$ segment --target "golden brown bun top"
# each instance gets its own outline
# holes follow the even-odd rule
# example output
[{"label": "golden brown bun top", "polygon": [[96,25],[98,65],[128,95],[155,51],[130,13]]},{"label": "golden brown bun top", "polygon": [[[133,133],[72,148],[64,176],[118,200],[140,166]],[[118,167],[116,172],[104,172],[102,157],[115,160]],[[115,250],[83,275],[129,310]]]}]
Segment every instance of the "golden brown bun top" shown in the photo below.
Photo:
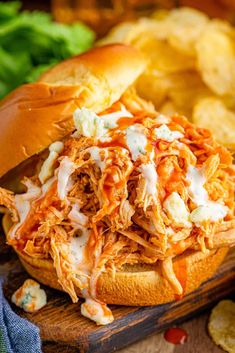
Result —
[{"label": "golden brown bun top", "polygon": [[51,143],[64,137],[74,130],[72,115],[76,107],[86,107],[98,113],[106,109],[121,97],[126,90],[144,70],[146,62],[144,56],[135,49],[124,45],[110,45],[93,49],[86,53],[69,59],[55,66],[42,76],[38,82],[21,86],[8,95],[0,104],[0,177],[26,159],[48,147]]},{"label": "golden brown bun top", "polygon": [[[132,47],[125,45],[117,44],[115,45],[110,45],[99,48],[95,48],[83,54],[71,58],[60,63],[42,75],[39,81],[42,82],[53,85],[82,85],[92,90],[92,100],[91,104],[93,109],[100,111],[119,99],[128,87],[132,84],[145,68],[146,60],[142,54]],[[96,93],[98,102],[96,101],[94,96]],[[95,107],[97,103],[99,107]]]}]

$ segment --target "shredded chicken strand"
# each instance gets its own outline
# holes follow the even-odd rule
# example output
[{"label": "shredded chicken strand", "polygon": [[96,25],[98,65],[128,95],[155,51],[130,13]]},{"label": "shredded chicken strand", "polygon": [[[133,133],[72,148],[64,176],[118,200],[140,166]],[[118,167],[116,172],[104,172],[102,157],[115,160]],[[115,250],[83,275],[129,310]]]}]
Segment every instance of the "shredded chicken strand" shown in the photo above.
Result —
[{"label": "shredded chicken strand", "polygon": [[[114,278],[116,272],[124,266],[142,263],[147,264],[160,263],[164,275],[174,289],[175,293],[181,295],[184,291],[174,271],[172,259],[188,250],[205,251],[235,244],[234,195],[235,172],[230,153],[216,142],[209,131],[192,125],[186,118],[176,115],[169,117],[159,116],[152,106],[138,97],[131,89],[121,99],[101,115],[110,114],[127,110],[129,114],[112,123],[111,129],[104,126],[105,135],[100,137],[71,135],[64,139],[64,149],[59,153],[53,177],[47,180],[47,184],[41,185],[37,174],[30,179],[38,187],[42,187],[39,199],[27,201],[30,206],[26,216],[21,209],[27,204],[20,204],[16,196],[4,189],[0,188],[0,204],[10,210],[13,223],[18,225],[13,235],[7,239],[10,244],[33,257],[53,260],[60,285],[76,303],[78,291],[96,299],[96,284],[101,273],[107,270]],[[156,129],[163,126],[165,132],[160,139],[156,137]],[[221,213],[221,218],[215,218],[213,211],[216,206]],[[194,178],[201,186],[199,192],[194,186]],[[182,136],[172,140],[172,132]],[[65,176],[66,160],[70,165]],[[58,185],[63,185],[64,190],[58,190]],[[131,136],[129,146],[127,136]],[[168,123],[162,125],[162,119]],[[59,198],[62,193],[64,198]]]}]

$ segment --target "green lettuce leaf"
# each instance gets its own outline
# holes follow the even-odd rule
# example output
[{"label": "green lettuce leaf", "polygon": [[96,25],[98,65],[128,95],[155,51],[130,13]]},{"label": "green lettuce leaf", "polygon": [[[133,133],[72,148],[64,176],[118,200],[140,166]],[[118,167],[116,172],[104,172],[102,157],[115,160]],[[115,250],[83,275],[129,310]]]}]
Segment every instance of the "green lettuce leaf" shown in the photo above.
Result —
[{"label": "green lettuce leaf", "polygon": [[19,85],[26,82],[33,82],[47,69],[58,62],[71,56],[76,55],[88,49],[92,46],[94,39],[94,33],[85,25],[79,22],[72,25],[54,23],[50,14],[38,11],[30,12],[27,11],[19,12],[20,2],[16,1],[14,2],[4,3],[0,2],[0,99],[6,94]]}]

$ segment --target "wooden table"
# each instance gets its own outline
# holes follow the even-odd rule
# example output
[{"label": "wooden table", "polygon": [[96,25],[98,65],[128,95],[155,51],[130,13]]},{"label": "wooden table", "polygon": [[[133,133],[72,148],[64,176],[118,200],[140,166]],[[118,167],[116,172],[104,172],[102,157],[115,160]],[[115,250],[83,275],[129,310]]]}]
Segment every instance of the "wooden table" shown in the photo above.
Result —
[{"label": "wooden table", "polygon": [[209,312],[207,312],[179,326],[184,329],[185,329],[188,334],[188,341],[183,345],[174,345],[169,343],[164,339],[163,334],[157,334],[147,338],[125,349],[118,351],[118,353],[220,353],[224,351],[215,345],[207,333],[207,324]]},{"label": "wooden table", "polygon": [[[117,353],[220,353],[225,352],[215,345],[207,333],[207,324],[209,312],[203,314],[179,326],[186,330],[188,334],[188,341],[183,345],[174,345],[166,342],[163,336],[163,333],[159,334],[153,335],[124,349],[117,351]],[[53,344],[49,343],[43,345],[43,353],[78,353],[77,351],[68,347],[64,347],[60,350]]]}]

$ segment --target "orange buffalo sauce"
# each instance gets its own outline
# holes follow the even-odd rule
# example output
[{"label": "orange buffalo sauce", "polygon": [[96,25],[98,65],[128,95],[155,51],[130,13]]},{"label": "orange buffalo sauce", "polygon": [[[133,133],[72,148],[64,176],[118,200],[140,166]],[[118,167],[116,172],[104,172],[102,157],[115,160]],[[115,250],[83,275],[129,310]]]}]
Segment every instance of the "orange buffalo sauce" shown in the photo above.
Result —
[{"label": "orange buffalo sauce", "polygon": [[47,216],[49,206],[55,206],[58,208],[60,201],[58,198],[57,193],[57,184],[55,181],[53,184],[46,194],[46,195],[33,202],[31,206],[30,210],[25,221],[24,222],[17,231],[20,235],[20,239],[28,239],[30,235],[33,231],[37,230],[38,226],[39,226],[41,221],[45,220]]},{"label": "orange buffalo sauce", "polygon": [[186,331],[180,328],[174,327],[173,328],[169,328],[164,334],[164,337],[167,342],[177,345],[178,344],[183,344],[187,341],[188,337],[188,335]]},{"label": "orange buffalo sauce", "polygon": [[175,295],[175,299],[178,300],[182,298],[184,296],[186,288],[187,274],[187,266],[186,259],[184,258],[179,258],[181,259],[177,259],[177,261],[173,263],[173,268],[176,276],[182,287],[183,291],[182,295]]}]

